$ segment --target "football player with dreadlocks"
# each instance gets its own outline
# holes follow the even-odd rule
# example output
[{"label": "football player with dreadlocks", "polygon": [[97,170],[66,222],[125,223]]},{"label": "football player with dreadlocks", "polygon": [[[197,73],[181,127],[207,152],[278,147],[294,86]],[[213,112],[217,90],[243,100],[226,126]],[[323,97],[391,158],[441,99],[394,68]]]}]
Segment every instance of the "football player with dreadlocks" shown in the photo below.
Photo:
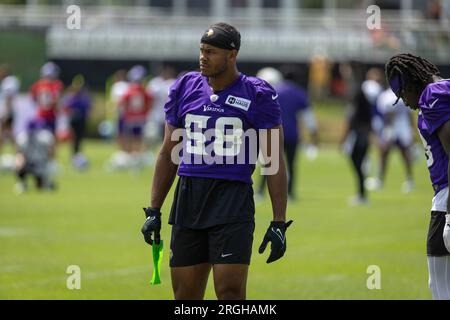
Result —
[{"label": "football player with dreadlocks", "polygon": [[427,249],[429,273],[429,283],[433,299],[441,299],[450,300],[450,225],[448,187],[450,171],[449,163],[450,143],[450,79],[441,79],[439,70],[435,65],[423,58],[410,54],[400,54],[391,58],[386,65],[386,76],[391,88],[398,98],[403,100],[407,106],[414,110],[419,110],[418,119],[419,132],[425,147],[428,167],[435,195],[432,202],[431,216],[427,242]]}]

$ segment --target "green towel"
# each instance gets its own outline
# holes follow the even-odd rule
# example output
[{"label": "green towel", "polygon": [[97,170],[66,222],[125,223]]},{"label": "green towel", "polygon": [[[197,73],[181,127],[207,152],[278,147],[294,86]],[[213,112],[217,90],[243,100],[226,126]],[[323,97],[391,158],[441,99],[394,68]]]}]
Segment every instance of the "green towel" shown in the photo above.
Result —
[{"label": "green towel", "polygon": [[151,285],[156,285],[161,283],[160,276],[160,268],[163,256],[163,240],[160,240],[160,244],[156,244],[154,241],[152,246],[153,256],[153,263],[154,267],[153,274],[151,282]]}]

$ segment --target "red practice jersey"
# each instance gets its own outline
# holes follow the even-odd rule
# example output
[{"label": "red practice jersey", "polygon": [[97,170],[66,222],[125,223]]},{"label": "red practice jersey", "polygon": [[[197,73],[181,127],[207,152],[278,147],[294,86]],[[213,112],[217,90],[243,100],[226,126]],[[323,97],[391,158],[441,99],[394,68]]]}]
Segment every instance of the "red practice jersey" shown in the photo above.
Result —
[{"label": "red practice jersey", "polygon": [[125,122],[141,122],[146,120],[153,103],[153,98],[145,89],[141,84],[131,84],[128,88],[122,99],[120,104],[122,109],[123,115]]},{"label": "red practice jersey", "polygon": [[62,82],[60,80],[40,79],[31,87],[31,95],[33,99],[37,105],[37,117],[46,121],[50,121],[51,122],[55,121],[56,117],[58,102],[64,87]]}]

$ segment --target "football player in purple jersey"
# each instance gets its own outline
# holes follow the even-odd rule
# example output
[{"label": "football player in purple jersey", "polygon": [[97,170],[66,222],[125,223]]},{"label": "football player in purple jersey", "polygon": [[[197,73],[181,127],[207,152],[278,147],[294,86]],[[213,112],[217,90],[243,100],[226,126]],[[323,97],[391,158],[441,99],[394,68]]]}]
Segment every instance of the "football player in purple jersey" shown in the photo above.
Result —
[{"label": "football player in purple jersey", "polygon": [[[160,210],[177,174],[179,177],[169,218],[172,229],[170,262],[172,283],[175,299],[203,299],[209,273],[213,270],[215,292],[218,299],[245,299],[247,278],[252,250],[255,211],[251,176],[255,168],[255,163],[249,160],[257,155],[259,146],[266,159],[271,158],[270,164],[276,168],[268,178],[268,186],[272,204],[273,218],[258,250],[262,254],[271,241],[271,250],[267,263],[277,260],[283,256],[286,250],[286,230],[292,221],[286,222],[287,180],[283,154],[280,149],[283,145],[283,133],[281,125],[281,112],[276,91],[266,82],[260,79],[246,76],[237,70],[236,61],[241,42],[240,34],[234,27],[224,23],[218,23],[209,27],[201,38],[199,60],[200,72],[188,72],[178,79],[169,90],[169,99],[164,108],[166,116],[165,138],[157,160],[151,194],[150,206],[144,209],[147,219],[142,229],[145,241],[150,244],[160,242],[161,216]],[[257,132],[257,141],[252,140],[249,132]],[[175,137],[182,130],[181,140]]]},{"label": "football player in purple jersey", "polygon": [[407,106],[414,110],[418,110],[418,127],[421,138],[424,144],[428,168],[432,185],[435,195],[432,201],[431,215],[427,243],[427,250],[429,273],[429,285],[434,299],[441,299],[450,300],[450,227],[448,185],[450,170],[449,163],[450,141],[450,79],[443,79],[437,67],[426,59],[410,54],[400,54],[391,58],[386,65],[386,76],[391,88],[398,98],[403,100]]}]

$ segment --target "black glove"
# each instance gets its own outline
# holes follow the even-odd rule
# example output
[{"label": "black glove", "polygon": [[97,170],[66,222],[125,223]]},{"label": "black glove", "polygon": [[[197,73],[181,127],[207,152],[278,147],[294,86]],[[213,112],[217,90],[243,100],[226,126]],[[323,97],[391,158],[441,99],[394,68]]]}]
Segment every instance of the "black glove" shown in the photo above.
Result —
[{"label": "black glove", "polygon": [[259,253],[262,254],[265,250],[269,241],[271,242],[271,251],[267,263],[270,263],[279,259],[283,256],[286,250],[286,238],[285,233],[288,227],[292,224],[292,220],[286,222],[280,221],[272,221],[268,229],[267,230],[262,242],[259,248]]},{"label": "black glove", "polygon": [[[141,230],[141,231],[144,236],[145,242],[152,245],[154,240],[156,244],[160,244],[161,217],[161,213],[159,209],[153,208],[147,207],[149,208],[143,208],[146,216],[146,220]],[[152,240],[152,233],[154,233],[154,237]]]}]

